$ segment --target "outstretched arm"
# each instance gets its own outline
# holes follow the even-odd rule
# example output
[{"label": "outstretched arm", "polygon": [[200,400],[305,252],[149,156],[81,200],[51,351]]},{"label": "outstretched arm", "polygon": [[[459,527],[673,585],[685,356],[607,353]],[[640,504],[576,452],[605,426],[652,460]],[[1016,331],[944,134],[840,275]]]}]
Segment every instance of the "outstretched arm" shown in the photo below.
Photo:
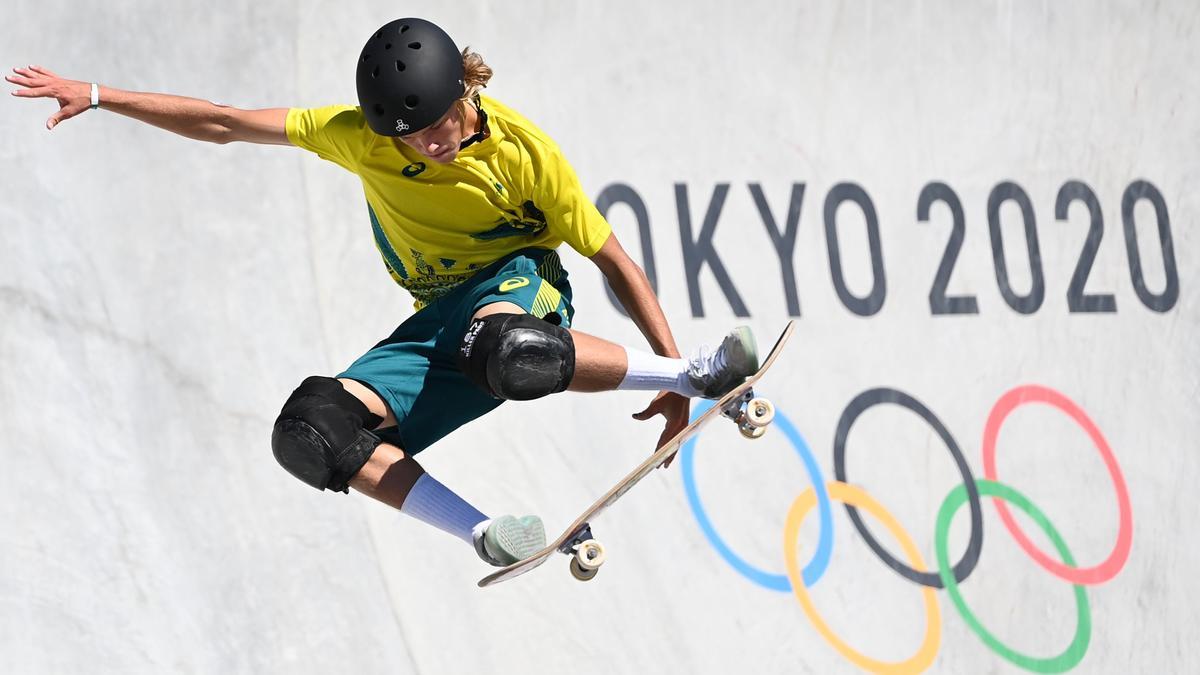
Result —
[{"label": "outstretched arm", "polygon": [[[237,141],[265,144],[290,145],[284,128],[288,108],[244,110],[199,99],[163,94],[126,91],[109,87],[99,87],[100,107],[193,139],[221,144]],[[6,80],[22,88],[10,92],[15,96],[29,98],[55,98],[61,108],[47,120],[47,128],[52,130],[57,124],[88,110],[91,105],[91,83],[65,79],[39,65],[26,68],[13,68],[15,74],[6,76]]]}]

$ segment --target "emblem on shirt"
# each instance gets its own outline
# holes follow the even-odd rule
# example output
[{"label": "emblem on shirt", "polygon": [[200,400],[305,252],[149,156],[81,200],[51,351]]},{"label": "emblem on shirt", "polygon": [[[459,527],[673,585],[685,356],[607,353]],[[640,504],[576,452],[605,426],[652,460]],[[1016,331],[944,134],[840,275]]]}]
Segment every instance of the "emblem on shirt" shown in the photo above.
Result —
[{"label": "emblem on shirt", "polygon": [[494,223],[492,228],[486,231],[471,234],[471,237],[478,240],[489,241],[510,237],[537,237],[548,227],[544,214],[530,201],[526,201],[523,205],[523,212],[519,213],[510,210],[506,210],[510,217],[501,217]]},{"label": "emblem on shirt", "polygon": [[408,165],[402,169],[402,174],[407,177],[414,177],[425,171],[427,167],[424,162],[418,162]]},{"label": "emblem on shirt", "polygon": [[402,133],[406,131],[410,128],[408,124],[404,122],[403,118],[397,118],[396,129],[398,133]]}]

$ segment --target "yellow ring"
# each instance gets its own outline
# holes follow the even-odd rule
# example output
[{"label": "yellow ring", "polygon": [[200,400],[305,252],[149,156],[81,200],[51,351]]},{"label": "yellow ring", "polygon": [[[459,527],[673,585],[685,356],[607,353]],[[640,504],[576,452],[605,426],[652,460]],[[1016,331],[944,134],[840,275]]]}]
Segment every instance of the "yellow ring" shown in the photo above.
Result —
[{"label": "yellow ring", "polygon": [[[933,588],[922,587],[926,607],[927,627],[924,641],[913,656],[903,662],[886,662],[870,658],[855,650],[833,632],[816,611],[804,585],[797,548],[799,531],[805,517],[816,504],[816,494],[810,487],[795,500],[789,510],[784,530],[784,549],[787,572],[794,594],[812,623],[828,642],[847,659],[865,670],[880,673],[921,673],[933,663],[940,645],[940,613]],[[899,543],[913,568],[921,572],[927,569],[916,546],[908,534],[885,508],[861,489],[842,482],[830,481],[827,485],[830,498],[867,511],[882,523]]]}]

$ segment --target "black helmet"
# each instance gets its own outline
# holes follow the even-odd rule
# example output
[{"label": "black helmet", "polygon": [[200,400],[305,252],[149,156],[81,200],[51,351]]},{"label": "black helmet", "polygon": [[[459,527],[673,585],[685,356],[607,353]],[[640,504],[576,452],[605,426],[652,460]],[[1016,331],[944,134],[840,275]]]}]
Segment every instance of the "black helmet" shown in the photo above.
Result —
[{"label": "black helmet", "polygon": [[416,132],[436,122],[465,91],[462,56],[452,39],[440,28],[431,22],[417,18],[404,18],[387,23],[372,35],[364,47],[358,61],[356,79],[359,102],[367,122],[376,133],[387,136],[399,136]]}]

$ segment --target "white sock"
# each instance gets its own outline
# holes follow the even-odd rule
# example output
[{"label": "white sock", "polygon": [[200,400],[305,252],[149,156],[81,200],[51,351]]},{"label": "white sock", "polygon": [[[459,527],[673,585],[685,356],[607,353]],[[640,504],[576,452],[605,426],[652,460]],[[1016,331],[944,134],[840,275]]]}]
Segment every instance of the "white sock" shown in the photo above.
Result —
[{"label": "white sock", "polygon": [[695,397],[701,395],[691,384],[687,374],[688,360],[681,358],[671,358],[626,348],[628,367],[625,377],[617,388],[623,390],[671,391],[689,397]]},{"label": "white sock", "polygon": [[427,473],[421,475],[406,497],[401,507],[401,512],[455,536],[473,545],[473,531],[478,524],[488,521],[487,517]]}]

